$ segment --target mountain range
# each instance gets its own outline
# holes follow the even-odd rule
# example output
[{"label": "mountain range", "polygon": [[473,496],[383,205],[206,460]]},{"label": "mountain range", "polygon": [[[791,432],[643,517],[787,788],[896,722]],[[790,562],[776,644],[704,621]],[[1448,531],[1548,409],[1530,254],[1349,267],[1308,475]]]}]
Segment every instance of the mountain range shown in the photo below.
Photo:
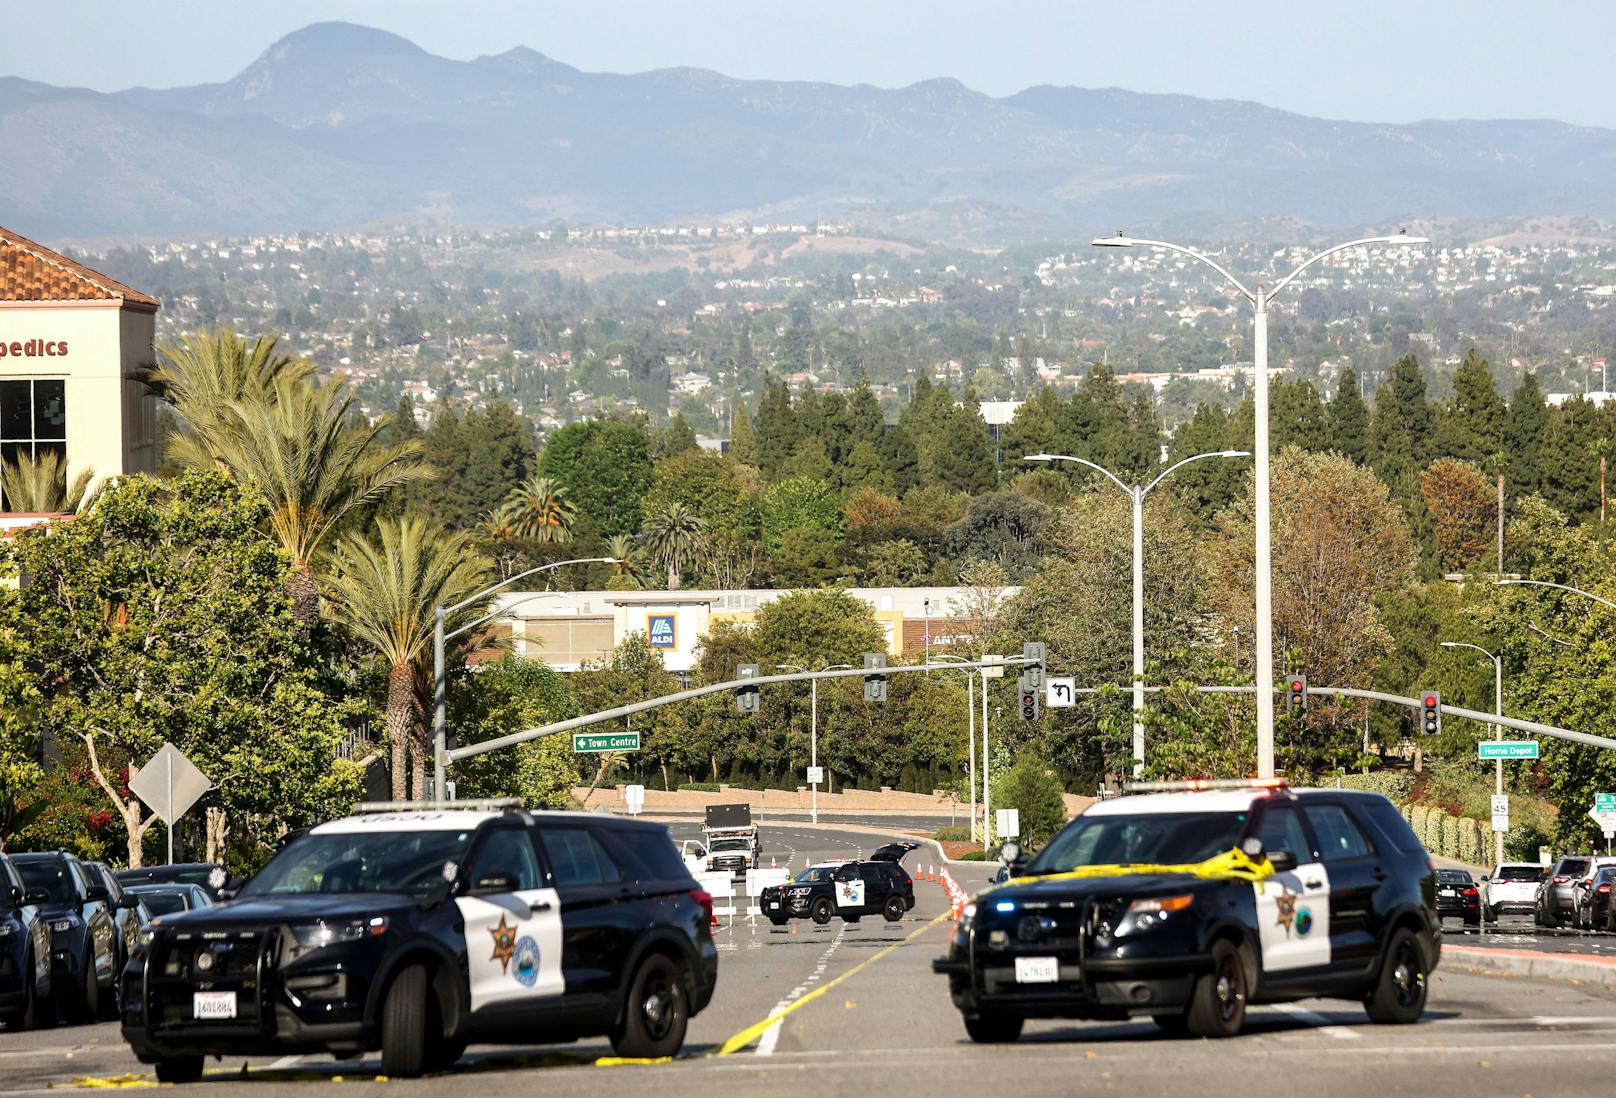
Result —
[{"label": "mountain range", "polygon": [[0,223],[39,238],[142,238],[418,223],[493,225],[659,222],[680,219],[850,219],[928,238],[1082,235],[1145,222],[1182,227],[1279,218],[1327,229],[1446,219],[1576,216],[1616,219],[1616,131],[1546,121],[1432,121],[1394,125],[1321,120],[1245,102],[1045,85],[997,99],[943,78],[898,88],[732,79],[710,71],[678,68],[626,75],[583,72],[524,47],[466,62],[439,57],[392,33],[348,24],[320,22],[284,37],[226,83],[103,93],[0,76]]}]

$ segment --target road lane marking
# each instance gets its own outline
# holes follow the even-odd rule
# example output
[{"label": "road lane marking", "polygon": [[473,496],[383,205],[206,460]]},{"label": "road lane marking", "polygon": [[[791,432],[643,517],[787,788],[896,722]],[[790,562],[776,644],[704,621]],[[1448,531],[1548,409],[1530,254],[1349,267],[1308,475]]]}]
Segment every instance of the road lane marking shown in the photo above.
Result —
[{"label": "road lane marking", "polygon": [[[814,972],[775,1006],[774,1012],[779,1013],[804,994],[822,977],[832,956],[842,941],[847,924],[843,922],[828,948],[823,952],[816,965]],[[785,1018],[781,1014],[781,1020],[777,1021],[764,1032],[758,1043],[756,1054],[760,1056],[768,1056],[773,1054]]]},{"label": "road lane marking", "polygon": [[272,1071],[277,1070],[286,1070],[296,1065],[303,1059],[302,1055],[288,1055],[280,1058],[267,1065],[267,1069]]},{"label": "road lane marking", "polygon": [[1326,1016],[1292,1003],[1271,1004],[1275,1009],[1307,1023],[1317,1032],[1341,1040],[1362,1040],[1361,1035],[1349,1027],[1334,1024]]},{"label": "road lane marking", "polygon": [[839,976],[805,994],[784,1008],[776,1011],[757,1023],[734,1034],[712,1055],[720,1057],[729,1056],[748,1047],[752,1042],[760,1039],[765,1032],[788,1016],[869,967],[878,961],[952,916],[952,911],[945,911],[893,944],[882,949]]}]

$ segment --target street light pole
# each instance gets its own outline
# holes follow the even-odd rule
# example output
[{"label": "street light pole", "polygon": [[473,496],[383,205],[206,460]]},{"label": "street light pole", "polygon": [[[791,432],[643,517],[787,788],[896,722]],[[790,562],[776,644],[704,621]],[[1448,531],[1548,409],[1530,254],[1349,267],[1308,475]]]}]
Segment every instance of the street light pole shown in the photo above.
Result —
[{"label": "street light pole", "polygon": [[1101,247],[1152,247],[1179,253],[1211,267],[1240,292],[1254,307],[1255,504],[1255,630],[1255,680],[1257,688],[1258,777],[1274,777],[1274,742],[1271,525],[1267,323],[1267,303],[1311,265],[1327,257],[1352,248],[1374,244],[1413,245],[1428,243],[1427,238],[1407,236],[1406,230],[1394,236],[1364,238],[1339,244],[1311,256],[1268,290],[1259,282],[1255,291],[1249,289],[1219,263],[1194,249],[1163,241],[1131,238],[1119,232],[1112,238],[1096,238],[1091,244]]},{"label": "street light pole", "polygon": [[557,562],[532,568],[486,588],[450,606],[438,606],[434,612],[433,654],[434,658],[433,693],[433,791],[437,799],[447,799],[445,788],[447,740],[446,704],[446,666],[445,649],[447,639],[498,615],[490,614],[447,635],[445,631],[447,615],[468,607],[517,581],[536,574],[575,564],[596,563],[620,563],[616,557],[599,558],[583,558]]},{"label": "street light pole", "polygon": [[[1495,715],[1501,717],[1503,713],[1502,706],[1502,665],[1500,656],[1476,645],[1462,642],[1445,642],[1439,642],[1442,647],[1471,649],[1482,654],[1492,661],[1495,673]],[[1500,756],[1495,762],[1495,793],[1501,796],[1504,792],[1503,760]],[[1504,833],[1495,831],[1495,864],[1502,863],[1504,856]],[[1503,724],[1495,723],[1495,740],[1503,740]]]},{"label": "street light pole", "polygon": [[[978,822],[976,812],[976,799],[975,712],[975,672],[971,669],[966,669],[968,696],[967,700],[968,734],[967,774],[970,802],[970,839],[974,842],[978,837]],[[932,660],[967,662],[959,657],[944,654],[932,657]],[[986,681],[984,677],[984,699],[986,695]]]},{"label": "street light pole", "polygon": [[[818,678],[810,679],[811,691],[811,719],[810,768],[817,767],[817,686]],[[811,822],[818,824],[817,803],[818,781],[811,781]],[[777,670],[786,670],[792,672],[804,672],[806,668],[799,665],[776,664]],[[833,665],[820,668],[821,671],[851,669],[852,665]]]},{"label": "street light pole", "polygon": [[1165,478],[1175,470],[1191,462],[1212,457],[1232,458],[1250,456],[1246,451],[1231,450],[1198,454],[1185,458],[1166,469],[1147,485],[1129,485],[1107,469],[1089,460],[1069,455],[1043,454],[1027,455],[1023,460],[1034,462],[1068,461],[1088,467],[1105,475],[1128,495],[1132,506],[1132,617],[1133,741],[1134,777],[1140,777],[1143,771],[1145,754],[1145,737],[1143,721],[1144,701],[1144,601],[1143,518],[1145,497]]}]

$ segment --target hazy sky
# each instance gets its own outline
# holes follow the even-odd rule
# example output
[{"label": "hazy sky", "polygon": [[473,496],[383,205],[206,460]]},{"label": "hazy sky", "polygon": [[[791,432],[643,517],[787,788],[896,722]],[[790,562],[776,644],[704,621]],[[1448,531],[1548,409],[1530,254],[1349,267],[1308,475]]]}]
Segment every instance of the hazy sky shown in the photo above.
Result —
[{"label": "hazy sky", "polygon": [[1046,82],[1244,99],[1309,114],[1355,120],[1406,121],[1424,118],[1541,117],[1616,128],[1616,92],[1608,75],[1616,45],[1616,4],[1607,0],[1299,0],[1268,4],[1179,0],[1026,0],[796,0],[584,0],[563,4],[537,0],[163,0],[142,4],[119,0],[0,0],[0,74],[109,90],[140,84],[158,87],[228,79],[283,34],[317,20],[344,20],[390,29],[441,55],[464,59],[525,45],[585,70],[634,71],[675,65],[698,66],[741,77],[901,85],[936,76],[954,76],[973,88],[998,96]]}]

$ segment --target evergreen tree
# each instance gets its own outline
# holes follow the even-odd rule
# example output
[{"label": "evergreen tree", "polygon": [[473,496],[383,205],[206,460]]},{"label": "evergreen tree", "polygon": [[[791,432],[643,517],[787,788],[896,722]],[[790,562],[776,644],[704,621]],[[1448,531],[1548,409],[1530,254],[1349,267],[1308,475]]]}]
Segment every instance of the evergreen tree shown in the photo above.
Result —
[{"label": "evergreen tree", "polygon": [[891,425],[883,434],[879,447],[884,464],[896,490],[901,496],[920,484],[921,480],[918,451],[911,434],[902,424]]},{"label": "evergreen tree", "polygon": [[1377,391],[1370,426],[1370,465],[1400,498],[1406,498],[1413,487],[1413,477],[1425,466],[1431,443],[1432,412],[1426,398],[1426,384],[1423,372],[1413,355],[1398,360],[1386,382]]},{"label": "evergreen tree", "polygon": [[499,399],[483,410],[470,412],[461,422],[460,433],[466,452],[461,479],[468,512],[454,525],[464,527],[494,508],[531,473],[537,454],[528,427],[516,414],[508,402]]},{"label": "evergreen tree", "polygon": [[584,516],[591,518],[602,537],[634,533],[641,525],[641,500],[651,484],[653,475],[646,432],[636,424],[606,420],[594,420],[566,425],[551,436],[538,462],[538,473],[559,483]]},{"label": "evergreen tree", "polygon": [[739,462],[756,467],[760,460],[755,436],[745,406],[737,407],[731,431],[729,455]]},{"label": "evergreen tree", "polygon": [[1443,456],[1477,464],[1484,462],[1502,449],[1507,423],[1507,408],[1495,385],[1490,365],[1471,348],[1453,375],[1453,395],[1437,414],[1432,456]]},{"label": "evergreen tree", "polygon": [[1292,445],[1308,451],[1321,452],[1331,449],[1332,436],[1330,419],[1311,381],[1277,382],[1271,390],[1270,418],[1272,447],[1275,452]]},{"label": "evergreen tree", "polygon": [[[1232,500],[1240,489],[1251,468],[1249,459],[1209,459],[1190,464],[1177,471],[1164,485],[1190,504],[1191,509],[1204,520],[1210,521],[1214,514]],[[1195,455],[1239,448],[1229,442],[1230,415],[1216,404],[1204,403],[1198,406],[1193,417],[1175,430],[1169,445],[1169,461],[1174,463]]]},{"label": "evergreen tree", "polygon": [[1001,440],[1004,466],[1007,471],[1017,472],[1024,468],[1022,458],[1028,454],[1052,452],[1055,448],[1058,425],[1062,412],[1062,403],[1051,387],[1046,385],[1040,388],[1018,407],[1010,423],[1005,429]]},{"label": "evergreen tree", "polygon": [[441,526],[463,528],[479,517],[479,512],[473,512],[464,481],[468,460],[468,446],[461,420],[455,408],[441,399],[434,408],[429,428],[420,435],[422,459],[437,473],[435,477],[411,486],[407,491],[407,499]]},{"label": "evergreen tree", "polygon": [[847,414],[850,441],[849,449],[855,448],[859,442],[868,442],[873,446],[878,445],[885,428],[884,414],[861,368],[858,381],[849,399]]},{"label": "evergreen tree", "polygon": [[1362,465],[1368,456],[1370,416],[1369,411],[1359,392],[1357,374],[1350,368],[1346,368],[1340,376],[1334,397],[1329,406],[1330,447]]},{"label": "evergreen tree", "polygon": [[773,380],[767,386],[762,395],[753,429],[757,442],[759,465],[767,479],[773,480],[781,476],[786,463],[794,452],[799,436],[798,422],[793,408],[790,391],[783,381]]},{"label": "evergreen tree", "polygon": [[1504,450],[1509,456],[1507,487],[1512,496],[1524,496],[1541,492],[1544,484],[1544,449],[1550,416],[1544,395],[1533,372],[1527,372],[1509,404],[1508,419],[1504,434]]},{"label": "evergreen tree", "polygon": [[654,460],[661,460],[698,447],[695,432],[682,412],[678,412],[673,415],[668,428],[658,434],[653,454]]}]

